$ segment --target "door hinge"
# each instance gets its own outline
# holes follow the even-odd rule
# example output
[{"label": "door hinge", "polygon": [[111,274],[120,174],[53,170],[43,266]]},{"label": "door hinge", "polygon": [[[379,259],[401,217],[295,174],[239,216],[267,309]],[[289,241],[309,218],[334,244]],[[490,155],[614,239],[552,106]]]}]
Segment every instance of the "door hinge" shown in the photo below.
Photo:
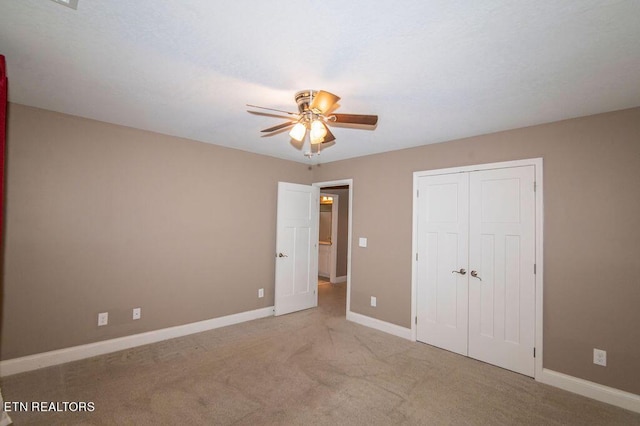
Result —
[{"label": "door hinge", "polygon": [[535,359],[536,355],[536,349],[534,346],[533,351],[533,356]]},{"label": "door hinge", "polygon": [[419,198],[419,190],[417,190],[416,193],[416,197]]},{"label": "door hinge", "polygon": [[534,266],[533,271],[535,275],[537,272],[537,264],[534,263]]},{"label": "door hinge", "polygon": [[418,321],[417,320],[417,315],[415,318],[415,322],[416,326]]},{"label": "door hinge", "polygon": [[533,189],[535,193],[537,190],[537,182],[534,181],[533,184]]},{"label": "door hinge", "polygon": [[416,261],[418,261],[418,253],[416,253],[415,258]]}]

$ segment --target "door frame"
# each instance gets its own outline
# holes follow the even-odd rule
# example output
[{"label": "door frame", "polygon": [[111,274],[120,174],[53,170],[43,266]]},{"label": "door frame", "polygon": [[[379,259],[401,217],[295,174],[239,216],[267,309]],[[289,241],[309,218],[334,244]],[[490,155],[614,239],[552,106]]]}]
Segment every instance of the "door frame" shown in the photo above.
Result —
[{"label": "door frame", "polygon": [[353,216],[353,193],[354,189],[353,184],[353,179],[342,179],[338,180],[312,183],[312,186],[316,186],[320,188],[320,193],[323,188],[335,186],[349,186],[348,209],[348,231],[347,254],[347,278],[346,301],[346,310],[345,315],[348,315],[350,311],[351,276],[351,266],[352,244],[352,236],[353,228],[352,224]]},{"label": "door frame", "polygon": [[417,191],[419,178],[427,176],[478,171],[484,170],[528,166],[534,166],[535,190],[535,262],[536,266],[535,285],[535,341],[534,378],[539,381],[542,376],[543,356],[543,278],[544,274],[543,239],[543,198],[543,158],[532,158],[519,160],[465,166],[413,172],[413,214],[412,237],[412,269],[411,292],[412,301],[411,306],[411,339],[416,342],[417,332],[417,265],[416,258],[418,250],[417,243],[418,208]]}]

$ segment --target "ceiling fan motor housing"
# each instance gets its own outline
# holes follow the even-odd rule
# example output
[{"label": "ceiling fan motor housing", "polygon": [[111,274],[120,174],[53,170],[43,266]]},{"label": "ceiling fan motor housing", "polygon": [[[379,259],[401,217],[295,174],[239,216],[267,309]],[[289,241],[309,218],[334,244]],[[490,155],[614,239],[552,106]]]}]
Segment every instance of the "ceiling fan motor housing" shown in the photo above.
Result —
[{"label": "ceiling fan motor housing", "polygon": [[312,99],[318,92],[314,90],[303,90],[295,93],[295,100],[298,106],[299,113],[302,114],[309,111],[309,107]]}]

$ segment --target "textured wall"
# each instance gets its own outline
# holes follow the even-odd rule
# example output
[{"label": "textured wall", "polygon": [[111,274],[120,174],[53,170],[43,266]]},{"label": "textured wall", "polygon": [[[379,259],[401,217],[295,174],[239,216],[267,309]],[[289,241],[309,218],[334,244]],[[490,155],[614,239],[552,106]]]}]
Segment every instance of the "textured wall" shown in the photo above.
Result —
[{"label": "textured wall", "polygon": [[[275,234],[277,180],[311,183],[311,174],[305,165],[254,154],[11,104],[8,125],[8,162],[6,240],[4,280],[5,299],[2,338],[2,359],[11,358],[198,321],[273,305]],[[97,313],[109,311],[109,326],[97,328]],[[131,309],[142,307],[142,320],[131,321]],[[265,298],[257,299],[257,289],[265,288]]]},{"label": "textured wall", "polygon": [[[640,394],[640,235],[640,198],[637,193],[640,182],[640,108],[637,108],[410,149],[326,164],[315,170],[315,181],[323,181],[338,178],[353,178],[353,227],[351,309],[356,312],[405,327],[410,327],[412,246],[412,178],[415,171],[538,157],[544,157],[544,367],[564,373],[635,393]],[[608,352],[608,366],[604,368],[592,364],[594,347]],[[357,244],[358,237],[368,237],[368,248],[360,248]],[[377,308],[369,307],[371,295],[377,296]],[[382,194],[387,208],[379,208]]]}]

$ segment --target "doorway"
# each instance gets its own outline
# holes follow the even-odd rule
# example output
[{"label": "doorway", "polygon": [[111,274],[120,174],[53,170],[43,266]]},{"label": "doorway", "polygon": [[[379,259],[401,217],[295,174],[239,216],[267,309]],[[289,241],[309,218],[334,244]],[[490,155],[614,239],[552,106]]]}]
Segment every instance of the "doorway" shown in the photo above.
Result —
[{"label": "doorway", "polygon": [[[350,261],[351,257],[352,223],[352,204],[353,184],[351,179],[315,183],[312,185],[320,188],[321,196],[332,197],[331,212],[331,237],[324,239],[325,243],[323,247],[323,236],[328,237],[328,233],[325,229],[324,234],[320,230],[319,265],[319,272],[318,283],[319,293],[318,305],[321,306],[323,302],[323,297],[331,298],[334,305],[336,296],[342,298],[341,306],[345,316],[349,310],[350,302],[350,272],[351,268]],[[326,262],[327,267],[323,272],[321,263]],[[326,253],[323,259],[320,251],[324,249]],[[328,212],[329,208],[323,207]]]},{"label": "doorway", "polygon": [[[319,283],[336,283],[337,271],[337,248],[342,239],[338,240],[338,231],[339,221],[347,219],[340,216],[340,211],[339,207],[340,196],[335,190],[331,193],[322,191],[320,194],[319,219],[319,236],[318,259],[318,273]],[[327,191],[331,191],[330,187]]]}]

